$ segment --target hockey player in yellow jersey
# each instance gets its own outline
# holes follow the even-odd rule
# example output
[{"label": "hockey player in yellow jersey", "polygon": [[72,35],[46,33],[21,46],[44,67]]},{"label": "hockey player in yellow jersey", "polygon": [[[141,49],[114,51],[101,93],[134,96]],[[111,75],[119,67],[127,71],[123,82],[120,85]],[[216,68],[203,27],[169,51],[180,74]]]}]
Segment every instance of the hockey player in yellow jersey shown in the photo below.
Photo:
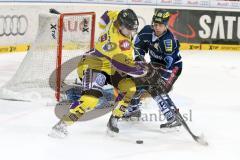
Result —
[{"label": "hockey player in yellow jersey", "polygon": [[107,125],[109,130],[118,133],[117,120],[123,116],[126,109],[136,91],[136,86],[130,75],[141,76],[145,74],[145,70],[135,63],[133,59],[133,43],[132,45],[133,34],[137,31],[139,23],[136,15],[132,9],[124,9],[119,12],[117,11],[107,11],[103,14],[99,23],[100,28],[104,30],[95,45],[95,48],[85,54],[78,66],[78,74],[83,84],[83,93],[79,100],[71,104],[69,113],[62,118],[53,128],[53,131],[62,137],[67,135],[66,127],[73,124],[76,121],[85,113],[94,109],[97,105],[101,96],[103,96],[102,87],[107,84],[110,84],[117,89],[121,96],[117,97],[114,109]]}]

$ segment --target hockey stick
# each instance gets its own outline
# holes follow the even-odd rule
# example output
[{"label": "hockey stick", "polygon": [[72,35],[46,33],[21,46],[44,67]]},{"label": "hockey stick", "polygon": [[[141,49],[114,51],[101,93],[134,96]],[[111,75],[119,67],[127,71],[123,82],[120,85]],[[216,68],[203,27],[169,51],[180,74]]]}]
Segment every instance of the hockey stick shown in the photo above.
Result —
[{"label": "hockey stick", "polygon": [[[194,134],[193,133],[190,129],[186,122],[183,118],[181,114],[171,99],[167,93],[165,93],[165,96],[170,100],[172,105],[173,105],[175,111],[174,111],[177,119],[183,126],[191,136],[194,140],[195,141],[200,144],[203,145],[207,146],[208,144],[209,143],[205,140],[203,135],[199,136],[197,136]],[[167,104],[167,107],[171,110],[172,110],[168,103],[166,101],[162,96],[161,93],[160,95],[158,89],[157,92],[156,90],[158,96],[159,94],[160,99],[166,104]],[[137,50],[134,51],[136,51],[138,55],[141,60],[141,61],[146,62],[145,60]],[[155,87],[158,88],[156,85]],[[161,87],[160,90],[162,90]],[[155,86],[151,86],[153,87]]]},{"label": "hockey stick", "polygon": [[60,12],[53,8],[50,8],[49,11],[49,13],[56,14],[62,14]]},{"label": "hockey stick", "polygon": [[[174,108],[174,110],[177,120],[179,120],[179,121],[187,131],[195,141],[202,145],[207,146],[208,144],[208,142],[204,139],[204,135],[203,134],[200,136],[196,136],[190,129],[186,122],[183,118],[179,111],[171,99],[168,94],[165,94],[166,97],[170,100],[172,105]],[[158,96],[160,97],[163,102],[164,100],[165,105],[166,103],[168,104],[167,102],[166,101],[162,96]],[[168,106],[168,108],[171,109],[169,106],[169,105]]]}]

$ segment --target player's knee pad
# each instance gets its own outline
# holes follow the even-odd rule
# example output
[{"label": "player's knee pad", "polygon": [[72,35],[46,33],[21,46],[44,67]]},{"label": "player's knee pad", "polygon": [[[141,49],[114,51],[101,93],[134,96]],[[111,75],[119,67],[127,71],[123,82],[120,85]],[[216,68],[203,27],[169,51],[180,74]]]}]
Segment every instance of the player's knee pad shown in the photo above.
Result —
[{"label": "player's knee pad", "polygon": [[121,92],[131,92],[135,93],[136,91],[136,86],[133,80],[129,78],[124,78],[126,79],[123,79],[119,82],[118,87],[119,88]]},{"label": "player's knee pad", "polygon": [[99,98],[103,96],[103,94],[102,87],[105,85],[106,79],[105,75],[101,73],[94,71],[91,69],[86,69],[84,74],[83,81],[83,90],[82,95],[79,100],[73,103],[72,104],[70,108],[70,112],[74,114],[83,114],[87,111],[94,109],[97,105],[99,101]]}]

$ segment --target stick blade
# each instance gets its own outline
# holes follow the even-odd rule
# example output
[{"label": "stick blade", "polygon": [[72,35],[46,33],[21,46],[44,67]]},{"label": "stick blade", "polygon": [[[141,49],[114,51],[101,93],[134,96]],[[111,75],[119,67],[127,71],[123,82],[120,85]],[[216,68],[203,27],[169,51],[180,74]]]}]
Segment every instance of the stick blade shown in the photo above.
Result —
[{"label": "stick blade", "polygon": [[202,145],[207,146],[209,145],[205,138],[203,134],[200,135],[202,136],[196,136],[194,139],[195,141]]}]

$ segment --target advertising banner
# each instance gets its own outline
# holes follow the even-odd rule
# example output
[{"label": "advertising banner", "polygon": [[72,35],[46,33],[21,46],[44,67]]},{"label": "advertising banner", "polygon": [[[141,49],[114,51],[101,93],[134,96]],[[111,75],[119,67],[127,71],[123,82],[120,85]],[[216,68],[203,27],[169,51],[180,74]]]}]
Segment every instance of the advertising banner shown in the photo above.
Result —
[{"label": "advertising banner", "polygon": [[[219,11],[197,10],[170,9],[169,10],[172,14],[169,23],[169,28],[180,41],[180,42],[189,44],[198,44],[200,45],[188,46],[192,49],[197,48],[202,49],[200,44],[204,44],[233,45],[240,45],[240,16],[239,12]],[[226,49],[226,46],[222,47]]]},{"label": "advertising banner", "polygon": [[[0,12],[0,53],[20,51],[25,51],[29,49],[37,34],[39,24],[38,19],[39,14],[49,14],[49,9],[54,8],[62,13],[83,12],[96,12],[96,24],[95,39],[97,39],[101,31],[97,25],[101,15],[107,10],[120,10],[126,8],[132,8],[136,13],[139,20],[139,31],[145,24],[151,24],[153,14],[156,7],[147,5],[129,5],[89,4],[88,3],[60,4],[42,3],[41,5],[37,4],[18,4],[14,5],[10,4],[2,4]],[[169,23],[169,27],[180,41],[182,45],[182,49],[212,49],[233,50],[237,49],[240,50],[239,44],[240,38],[240,11],[237,9],[224,9],[227,11],[220,11],[221,9],[217,11],[210,11],[205,9],[199,10],[193,9],[180,9],[183,4],[184,0],[157,0],[156,2],[169,2],[179,3],[178,9],[172,9],[171,5],[166,6],[159,6],[159,8],[169,9],[172,14]],[[112,2],[130,2],[130,0],[84,0],[87,1],[103,1],[111,3]],[[138,3],[144,3],[155,2],[155,0],[137,0]],[[76,1],[78,0],[71,0]]]},{"label": "advertising banner", "polygon": [[84,3],[98,3],[100,1],[98,0],[69,0],[69,2],[73,2],[77,3],[81,2]]},{"label": "advertising banner", "polygon": [[208,0],[185,0],[184,3],[184,5],[188,6],[192,6],[205,7],[209,7],[210,5],[210,1]]},{"label": "advertising banner", "polygon": [[240,8],[240,2],[238,1],[210,1],[210,6],[214,7],[223,8]]},{"label": "advertising banner", "polygon": [[127,0],[99,0],[99,3],[106,3],[109,4],[107,3],[112,4],[127,4]]},{"label": "advertising banner", "polygon": [[184,0],[157,0],[157,5],[166,5],[177,6],[175,5],[180,6],[184,4]]},{"label": "advertising banner", "polygon": [[158,0],[128,0],[128,4],[137,4],[150,5],[156,5],[156,1]]}]

